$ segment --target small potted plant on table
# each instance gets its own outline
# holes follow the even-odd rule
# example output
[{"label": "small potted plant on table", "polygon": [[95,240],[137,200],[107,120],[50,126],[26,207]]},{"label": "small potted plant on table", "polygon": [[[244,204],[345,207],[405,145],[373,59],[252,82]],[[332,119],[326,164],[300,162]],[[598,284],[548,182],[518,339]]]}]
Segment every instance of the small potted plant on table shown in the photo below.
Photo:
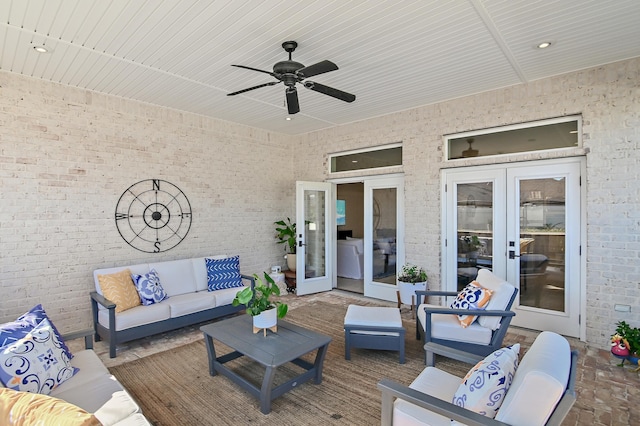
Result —
[{"label": "small potted plant on table", "polygon": [[398,291],[398,308],[402,303],[406,304],[410,304],[412,311],[415,305],[416,297],[415,292],[418,290],[426,291],[426,288],[428,277],[425,270],[421,267],[406,262],[402,267],[397,277]]},{"label": "small potted plant on table", "polygon": [[269,329],[274,332],[277,332],[277,319],[285,317],[288,311],[288,305],[279,301],[271,300],[271,296],[280,296],[280,291],[274,280],[264,271],[264,278],[267,283],[266,285],[256,273],[254,276],[256,282],[252,292],[252,287],[246,287],[238,292],[232,302],[232,306],[246,305],[246,313],[253,317],[253,332],[256,333],[261,329],[266,337],[266,330]]}]

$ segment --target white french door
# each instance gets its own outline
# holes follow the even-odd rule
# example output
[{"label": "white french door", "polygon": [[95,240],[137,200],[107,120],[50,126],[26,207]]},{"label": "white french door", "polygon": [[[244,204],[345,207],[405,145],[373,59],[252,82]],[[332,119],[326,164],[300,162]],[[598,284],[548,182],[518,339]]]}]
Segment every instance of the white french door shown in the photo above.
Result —
[{"label": "white french door", "polygon": [[443,171],[443,259],[443,277],[447,290],[458,290],[474,279],[478,269],[487,268],[520,288],[513,309],[516,314],[511,324],[533,329],[554,331],[567,336],[581,337],[580,313],[583,308],[583,261],[580,256],[584,225],[580,176],[583,163],[582,159],[562,159],[475,167]]},{"label": "white french door", "polygon": [[332,287],[335,250],[332,249],[335,239],[335,184],[320,182],[308,182],[298,181],[296,185],[296,220],[297,242],[296,265],[296,294],[301,295],[329,291]]},{"label": "white french door", "polygon": [[364,231],[364,296],[391,301],[397,301],[396,289],[397,268],[401,267],[404,260],[404,177],[392,177],[372,178],[364,180],[364,218],[365,222]]}]

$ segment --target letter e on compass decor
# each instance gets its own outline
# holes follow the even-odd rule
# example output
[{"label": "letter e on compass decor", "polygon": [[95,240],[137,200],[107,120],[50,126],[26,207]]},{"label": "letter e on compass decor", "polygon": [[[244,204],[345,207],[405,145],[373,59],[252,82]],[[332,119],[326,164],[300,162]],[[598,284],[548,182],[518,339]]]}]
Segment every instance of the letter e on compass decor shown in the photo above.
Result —
[{"label": "letter e on compass decor", "polygon": [[156,179],[147,179],[134,184],[124,191],[117,203],[115,213],[115,222],[118,230],[123,239],[131,246],[141,251],[149,253],[156,253],[166,251],[178,245],[186,236],[191,226],[192,216],[191,206],[186,196],[178,187],[167,181]]}]

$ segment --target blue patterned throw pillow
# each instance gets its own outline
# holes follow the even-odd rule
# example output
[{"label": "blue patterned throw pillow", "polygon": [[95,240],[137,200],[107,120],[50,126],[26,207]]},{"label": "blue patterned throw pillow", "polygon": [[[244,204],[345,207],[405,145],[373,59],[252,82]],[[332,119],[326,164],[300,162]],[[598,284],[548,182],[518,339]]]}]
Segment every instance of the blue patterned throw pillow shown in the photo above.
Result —
[{"label": "blue patterned throw pillow", "polygon": [[142,305],[147,306],[156,303],[161,302],[169,297],[166,293],[161,284],[157,273],[153,268],[149,273],[140,275],[136,274],[130,274],[140,298]]},{"label": "blue patterned throw pillow", "polygon": [[53,332],[56,336],[56,342],[65,353],[70,360],[74,357],[71,352],[64,342],[60,334],[53,323],[50,320],[41,304],[38,304],[26,313],[19,317],[16,321],[0,324],[0,347],[14,343],[23,338],[39,324],[45,319],[49,320]]},{"label": "blue patterned throw pillow", "polygon": [[520,347],[519,343],[515,345],[498,349],[474,366],[467,374],[452,399],[452,403],[491,418],[495,417],[513,380],[518,364],[518,358]]},{"label": "blue patterned throw pillow", "polygon": [[208,290],[212,291],[229,288],[242,287],[244,286],[239,269],[239,255],[222,259],[211,259],[205,258],[208,280]]},{"label": "blue patterned throw pillow", "polygon": [[79,370],[70,365],[68,357],[61,348],[56,335],[49,320],[45,319],[22,338],[12,344],[0,348],[0,381],[8,388],[21,391],[43,394],[49,394],[52,390],[72,377]]}]

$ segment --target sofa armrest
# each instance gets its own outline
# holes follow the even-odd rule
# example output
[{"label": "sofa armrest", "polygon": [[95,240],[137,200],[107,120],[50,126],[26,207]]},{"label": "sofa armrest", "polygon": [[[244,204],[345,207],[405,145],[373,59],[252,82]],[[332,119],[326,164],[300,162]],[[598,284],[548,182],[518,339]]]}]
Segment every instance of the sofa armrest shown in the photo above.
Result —
[{"label": "sofa armrest", "polygon": [[508,317],[515,316],[515,312],[511,311],[495,310],[487,310],[465,309],[454,309],[446,307],[433,307],[429,306],[423,308],[427,315],[436,314],[448,314],[463,315],[486,316],[493,316]]},{"label": "sofa armrest", "polygon": [[64,334],[61,336],[64,341],[73,340],[80,338],[84,338],[85,344],[85,349],[93,349],[93,338],[94,330],[89,329],[87,330],[83,330]]},{"label": "sofa armrest", "polygon": [[255,278],[252,276],[241,274],[241,278],[246,280],[250,281],[250,286],[252,289],[253,290],[255,286]]},{"label": "sofa armrest", "polygon": [[92,300],[96,303],[98,303],[108,309],[115,309],[116,305],[115,303],[107,299],[103,296],[96,292],[91,292],[90,295]]},{"label": "sofa armrest", "polygon": [[506,425],[506,424],[463,408],[448,402],[392,381],[388,379],[382,379],[376,386],[382,391],[382,425],[384,426],[393,424],[393,400],[398,398],[430,411],[471,426],[491,425],[493,426]]}]

